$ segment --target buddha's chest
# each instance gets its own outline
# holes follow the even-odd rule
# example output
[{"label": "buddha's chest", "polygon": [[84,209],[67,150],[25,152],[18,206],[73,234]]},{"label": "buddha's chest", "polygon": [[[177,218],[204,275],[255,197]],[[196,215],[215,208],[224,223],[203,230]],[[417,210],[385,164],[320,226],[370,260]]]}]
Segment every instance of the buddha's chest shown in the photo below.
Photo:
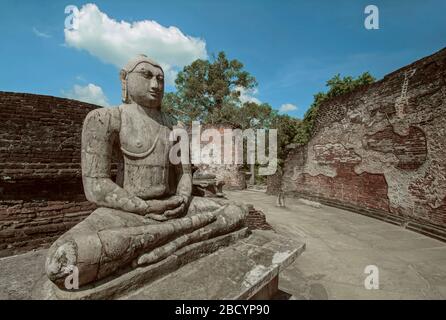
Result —
[{"label": "buddha's chest", "polygon": [[160,121],[156,121],[148,117],[144,117],[140,115],[128,112],[121,115],[121,128],[119,134],[120,147],[123,154],[125,164],[141,166],[157,166],[164,167],[168,165],[169,159],[169,151],[173,144],[169,139],[171,130]]}]

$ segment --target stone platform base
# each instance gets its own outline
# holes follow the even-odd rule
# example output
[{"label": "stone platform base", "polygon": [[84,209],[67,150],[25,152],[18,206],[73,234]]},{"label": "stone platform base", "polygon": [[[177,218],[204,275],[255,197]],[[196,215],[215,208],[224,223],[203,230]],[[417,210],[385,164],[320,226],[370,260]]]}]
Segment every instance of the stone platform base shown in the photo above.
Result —
[{"label": "stone platform base", "polygon": [[198,260],[190,263],[162,278],[130,294],[121,297],[121,299],[162,300],[172,300],[241,299],[271,299],[277,294],[279,276],[281,271],[293,262],[305,249],[305,244],[283,237],[272,231],[266,231],[254,230],[250,236]]},{"label": "stone platform base", "polygon": [[47,280],[44,270],[46,250],[42,250],[17,256],[0,259],[0,299],[268,299],[275,295],[277,291],[279,273],[297,258],[305,250],[305,245],[281,236],[271,231],[256,230],[247,237],[248,231],[244,229],[231,234],[193,245],[154,265],[135,269],[112,280],[89,289],[80,291],[62,291]]},{"label": "stone platform base", "polygon": [[201,257],[205,256],[248,236],[250,232],[247,227],[243,229],[204,241],[188,245],[180,249],[173,254],[157,263],[129,270],[125,270],[119,275],[104,279],[93,286],[81,288],[83,290],[62,290],[46,279],[42,286],[42,290],[36,293],[36,298],[49,299],[65,299],[69,300],[100,299],[114,299],[120,297],[137,289],[144,285],[152,282],[176,270],[182,266]]}]

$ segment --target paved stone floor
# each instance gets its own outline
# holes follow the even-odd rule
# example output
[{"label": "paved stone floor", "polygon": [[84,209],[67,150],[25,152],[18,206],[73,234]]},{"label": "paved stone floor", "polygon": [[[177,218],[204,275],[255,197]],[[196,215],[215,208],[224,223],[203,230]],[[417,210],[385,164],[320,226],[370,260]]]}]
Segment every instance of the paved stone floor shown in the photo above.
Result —
[{"label": "paved stone floor", "polygon": [[[275,207],[276,198],[261,191],[248,191],[226,192],[229,198],[253,204],[265,213],[268,221],[277,233],[306,242],[306,249],[302,255],[281,274],[279,286],[282,291],[282,299],[291,296],[296,299],[446,299],[446,244],[419,234],[369,217],[335,208],[324,206],[318,208],[301,203],[298,199],[286,198],[286,208]],[[0,299],[30,299],[33,291],[44,277],[44,258],[47,250],[40,250],[18,256],[0,258]],[[368,290],[363,286],[366,275],[363,271],[367,265],[376,265],[379,270],[379,290]]]},{"label": "paved stone floor", "polygon": [[[306,244],[306,251],[281,274],[279,285],[280,289],[298,299],[446,299],[446,244],[422,235],[382,221],[347,211],[322,205],[318,208],[301,203],[298,199],[286,198],[286,208],[275,207],[276,198],[259,191],[246,190],[248,191],[225,191],[226,195],[231,199],[253,204],[265,213],[268,222],[281,234],[302,239]],[[363,272],[367,265],[376,265],[379,271],[379,290],[365,290],[364,281],[368,275]]]}]

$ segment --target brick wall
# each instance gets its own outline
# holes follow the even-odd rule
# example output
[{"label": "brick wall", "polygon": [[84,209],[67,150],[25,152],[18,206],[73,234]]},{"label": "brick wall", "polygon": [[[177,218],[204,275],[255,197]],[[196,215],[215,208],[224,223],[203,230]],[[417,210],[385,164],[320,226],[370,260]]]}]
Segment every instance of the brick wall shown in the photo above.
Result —
[{"label": "brick wall", "polygon": [[255,209],[253,205],[249,205],[249,211],[246,220],[246,225],[249,229],[250,230],[258,229],[263,230],[273,230],[272,226],[266,221],[266,217],[264,213],[262,211]]},{"label": "brick wall", "polygon": [[[246,189],[246,176],[243,170],[242,165],[232,164],[201,164],[195,164],[198,170],[216,175],[216,179],[220,182],[220,181],[224,182],[223,189],[230,190],[241,190]],[[224,149],[225,147],[224,143],[225,139],[231,139],[232,135],[231,137],[229,134],[225,135],[225,129],[233,129],[233,127],[226,125],[209,125],[205,126],[201,126],[201,133],[207,129],[215,129],[220,133],[221,137],[221,162],[224,162]],[[233,163],[235,158],[235,139],[232,138],[234,144],[232,149]],[[201,148],[210,143],[207,141],[201,141]],[[192,147],[191,148],[191,152],[193,152]],[[188,131],[191,132],[190,128]],[[192,143],[192,138],[190,140]]]},{"label": "brick wall", "polygon": [[82,186],[80,160],[80,147],[82,123],[87,113],[98,106],[67,99],[32,94],[0,92],[0,257],[50,243],[61,234],[88,215],[95,207],[85,200]]},{"label": "brick wall", "polygon": [[308,198],[373,216],[446,241],[446,48],[433,55],[415,62],[386,76],[379,82],[326,102],[320,108],[312,138],[307,145],[294,149],[289,155],[285,165],[282,186],[286,194]]}]

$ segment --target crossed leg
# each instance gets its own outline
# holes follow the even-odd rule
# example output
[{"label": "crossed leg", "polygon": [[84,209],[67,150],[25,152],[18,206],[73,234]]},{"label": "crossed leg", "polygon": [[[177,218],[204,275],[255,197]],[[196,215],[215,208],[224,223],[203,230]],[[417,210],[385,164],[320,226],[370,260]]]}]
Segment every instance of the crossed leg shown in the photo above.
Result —
[{"label": "crossed leg", "polygon": [[61,288],[64,283],[64,279],[71,274],[73,267],[78,268],[80,286],[102,279],[129,265],[133,262],[134,266],[150,264],[162,260],[180,248],[192,243],[197,242],[228,233],[239,228],[243,225],[247,210],[243,205],[232,203],[225,200],[194,197],[191,202],[185,217],[162,222],[155,221],[132,213],[108,208],[101,208],[97,209],[85,219],[59,238],[51,247],[48,253],[46,264],[46,271],[49,278]]}]

